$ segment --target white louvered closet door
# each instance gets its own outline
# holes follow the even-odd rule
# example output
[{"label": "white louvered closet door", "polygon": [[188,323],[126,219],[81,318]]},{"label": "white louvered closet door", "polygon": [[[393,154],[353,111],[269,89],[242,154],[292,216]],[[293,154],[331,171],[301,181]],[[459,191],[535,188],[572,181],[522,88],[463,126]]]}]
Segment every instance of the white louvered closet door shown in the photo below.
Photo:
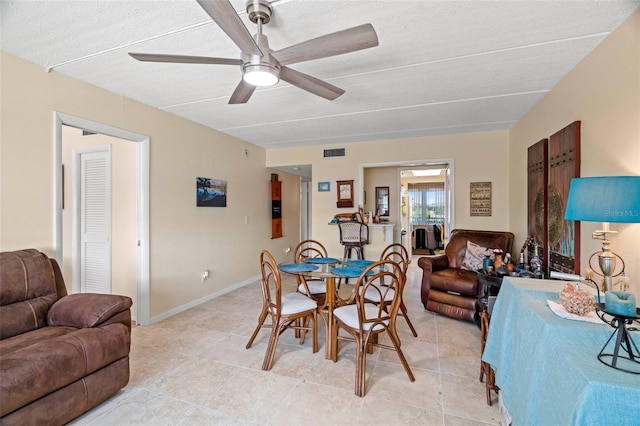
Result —
[{"label": "white louvered closet door", "polygon": [[81,153],[80,190],[80,253],[81,265],[80,269],[81,287],[81,293],[111,293],[111,171],[110,150],[108,149],[92,152]]}]

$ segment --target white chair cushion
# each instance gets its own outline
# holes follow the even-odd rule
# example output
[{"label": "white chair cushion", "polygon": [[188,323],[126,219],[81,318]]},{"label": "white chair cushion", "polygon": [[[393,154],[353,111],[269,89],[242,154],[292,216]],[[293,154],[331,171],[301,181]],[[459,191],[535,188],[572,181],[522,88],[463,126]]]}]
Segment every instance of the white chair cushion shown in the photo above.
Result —
[{"label": "white chair cushion", "polygon": [[[365,298],[375,303],[380,303],[380,299],[381,297],[377,290],[376,291],[373,287],[376,285],[372,284],[367,289],[365,293]],[[395,294],[395,290],[390,289],[385,296],[385,302],[391,302]],[[384,294],[385,289],[381,292]]]},{"label": "white chair cushion", "polygon": [[[307,281],[307,285],[311,294],[322,294],[326,293],[326,286],[324,282],[322,281]],[[306,290],[303,284],[299,284],[298,291],[304,294],[306,293]]]},{"label": "white chair cushion", "polygon": [[[335,309],[334,314],[337,318],[350,328],[359,329],[359,323],[357,309],[357,305],[347,305]],[[378,308],[376,305],[369,303],[365,303],[365,316],[369,318],[378,317]],[[366,323],[363,327],[364,330],[368,330],[374,325],[370,323]],[[382,325],[378,324],[372,329],[377,330],[383,330]],[[386,320],[382,322],[386,325],[388,325],[388,321]]]},{"label": "white chair cushion", "polygon": [[310,311],[317,308],[317,302],[300,293],[288,293],[282,295],[281,315],[289,315],[306,311]]}]

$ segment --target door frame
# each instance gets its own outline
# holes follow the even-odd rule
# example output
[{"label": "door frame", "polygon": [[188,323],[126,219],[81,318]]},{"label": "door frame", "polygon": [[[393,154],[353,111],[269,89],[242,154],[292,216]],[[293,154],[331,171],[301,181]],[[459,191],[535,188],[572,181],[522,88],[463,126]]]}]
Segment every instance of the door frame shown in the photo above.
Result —
[{"label": "door frame", "polygon": [[300,182],[300,237],[300,241],[308,239],[311,239],[311,190],[310,192],[311,182],[304,180],[301,177]]},{"label": "door frame", "polygon": [[149,163],[150,141],[148,136],[128,131],[63,113],[54,111],[54,225],[54,256],[62,268],[63,262],[63,216],[62,212],[63,196],[62,153],[62,126],[66,125],[118,138],[136,143],[136,237],[137,241],[136,272],[136,286],[138,305],[136,309],[136,322],[140,325],[148,325],[150,321],[150,266],[149,193]]},{"label": "door frame", "polygon": [[[449,215],[447,232],[451,232],[455,227],[455,207],[454,162],[454,158],[445,158],[441,159],[409,160],[402,161],[367,163],[361,163],[359,169],[359,200],[364,200],[364,168],[389,167],[397,167],[397,181],[395,187],[400,195],[401,180],[400,171],[406,169],[426,167],[447,164],[448,166],[448,174],[445,180],[445,189],[447,198],[449,202],[448,211]],[[401,218],[401,196],[393,206],[396,217]],[[394,241],[400,241],[400,237],[401,227],[397,225],[395,230]]]}]

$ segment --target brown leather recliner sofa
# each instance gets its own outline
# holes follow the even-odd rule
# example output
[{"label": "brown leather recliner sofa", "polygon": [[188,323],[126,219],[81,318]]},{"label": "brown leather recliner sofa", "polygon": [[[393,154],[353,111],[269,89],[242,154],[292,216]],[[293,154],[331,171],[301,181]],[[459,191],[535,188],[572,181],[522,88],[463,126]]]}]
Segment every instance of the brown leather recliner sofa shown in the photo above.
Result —
[{"label": "brown leather recliner sofa", "polygon": [[459,229],[452,232],[444,254],[422,257],[417,261],[423,272],[421,291],[421,301],[427,310],[455,318],[471,321],[476,321],[476,304],[479,294],[479,290],[477,273],[470,270],[462,269],[462,264],[465,257],[468,240],[480,246],[493,249],[500,248],[505,252],[511,252],[514,238],[511,232],[468,230]]},{"label": "brown leather recliner sofa", "polygon": [[68,295],[58,263],[37,250],[31,249],[0,253],[0,425],[64,424],[104,401],[126,385],[129,380],[129,359],[131,328],[131,299],[125,296],[98,294],[78,294]]}]

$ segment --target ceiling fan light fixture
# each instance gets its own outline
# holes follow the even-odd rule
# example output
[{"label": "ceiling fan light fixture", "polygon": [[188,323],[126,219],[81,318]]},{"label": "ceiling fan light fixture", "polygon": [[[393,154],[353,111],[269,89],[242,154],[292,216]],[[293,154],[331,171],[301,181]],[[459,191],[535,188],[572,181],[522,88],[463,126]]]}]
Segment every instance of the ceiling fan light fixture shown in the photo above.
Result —
[{"label": "ceiling fan light fixture", "polygon": [[263,64],[247,64],[243,69],[243,78],[246,83],[256,86],[273,86],[279,82],[279,69]]}]

